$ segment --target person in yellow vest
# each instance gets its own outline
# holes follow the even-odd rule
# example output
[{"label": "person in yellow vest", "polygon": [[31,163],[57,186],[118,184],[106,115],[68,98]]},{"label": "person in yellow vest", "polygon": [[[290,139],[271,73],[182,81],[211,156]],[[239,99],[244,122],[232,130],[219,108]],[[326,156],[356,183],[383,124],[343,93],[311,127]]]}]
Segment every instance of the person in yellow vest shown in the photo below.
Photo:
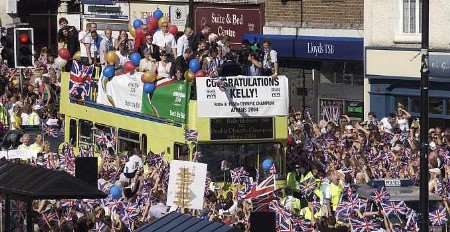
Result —
[{"label": "person in yellow vest", "polygon": [[292,171],[287,174],[287,178],[286,180],[288,189],[292,190],[293,194],[294,197],[299,198],[301,197],[300,188],[300,182],[305,179],[304,178],[305,168],[300,166],[301,165],[297,164],[295,166],[295,170]]},{"label": "person in yellow vest", "polygon": [[302,208],[300,211],[300,216],[301,216],[305,219],[311,221],[312,224],[315,224],[318,218],[319,220],[321,213],[320,214],[320,209],[315,209],[314,204],[314,198],[312,194],[308,197],[308,200],[307,207]]},{"label": "person in yellow vest", "polygon": [[27,121],[28,119],[27,125],[33,126],[37,126],[40,125],[41,119],[40,121],[40,117],[37,111],[41,109],[41,106],[37,105],[36,105],[32,107],[32,111],[30,115],[29,114]]},{"label": "person in yellow vest", "polygon": [[284,208],[293,213],[296,215],[300,215],[301,205],[300,199],[297,198],[293,196],[293,193],[291,189],[287,188],[283,190],[285,191],[285,197],[282,198],[280,203]]},{"label": "person in yellow vest", "polygon": [[330,175],[331,182],[328,187],[328,190],[331,196],[330,198],[333,211],[335,211],[340,201],[343,190],[343,185],[340,181],[340,177],[338,173],[335,171],[335,172]]}]

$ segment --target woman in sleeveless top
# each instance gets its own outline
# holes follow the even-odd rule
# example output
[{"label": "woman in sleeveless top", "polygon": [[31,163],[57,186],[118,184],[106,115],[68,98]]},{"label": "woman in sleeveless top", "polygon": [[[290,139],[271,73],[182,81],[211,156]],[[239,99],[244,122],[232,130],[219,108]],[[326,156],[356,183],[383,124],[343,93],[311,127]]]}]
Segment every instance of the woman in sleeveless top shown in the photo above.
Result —
[{"label": "woman in sleeveless top", "polygon": [[168,55],[165,51],[161,51],[161,62],[160,60],[157,64],[157,69],[158,79],[169,78],[170,78],[170,75],[169,75],[172,63],[168,61]]}]

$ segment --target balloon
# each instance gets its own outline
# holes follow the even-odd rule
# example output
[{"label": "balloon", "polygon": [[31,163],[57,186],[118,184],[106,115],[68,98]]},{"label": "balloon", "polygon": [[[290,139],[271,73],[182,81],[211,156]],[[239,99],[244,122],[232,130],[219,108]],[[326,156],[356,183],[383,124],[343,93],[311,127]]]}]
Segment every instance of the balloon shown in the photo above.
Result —
[{"label": "balloon", "polygon": [[25,33],[23,33],[19,35],[19,42],[25,44],[29,42],[29,36]]},{"label": "balloon", "polygon": [[189,65],[189,69],[193,72],[195,73],[196,71],[197,73],[198,69],[199,71],[201,66],[200,63],[198,59],[192,59],[191,61],[190,59]]},{"label": "balloon", "polygon": [[155,84],[153,83],[145,83],[143,89],[144,93],[150,94],[154,92],[153,91],[155,90]]},{"label": "balloon", "polygon": [[195,76],[195,74],[190,70],[189,70],[185,72],[184,76],[185,80],[190,81],[194,80]]},{"label": "balloon", "polygon": [[119,58],[117,54],[113,51],[109,51],[105,56],[105,61],[106,59],[107,64],[112,65],[113,65],[117,62]]},{"label": "balloon", "polygon": [[133,53],[129,56],[130,60],[133,64],[135,66],[139,66],[139,64],[141,59],[141,55],[139,53],[135,52]]},{"label": "balloon", "polygon": [[81,56],[81,55],[80,51],[76,51],[78,52],[75,52],[72,58],[74,60],[75,60],[79,61]]},{"label": "balloon", "polygon": [[58,53],[59,57],[60,57],[65,60],[68,60],[70,57],[70,53],[68,49],[66,48],[60,48],[58,51]]},{"label": "balloon", "polygon": [[168,31],[170,33],[175,36],[177,34],[178,30],[177,26],[175,25],[170,25]]},{"label": "balloon", "polygon": [[133,72],[134,72],[135,68],[135,67],[132,61],[127,61],[124,65],[124,70],[126,73]]},{"label": "balloon", "polygon": [[148,31],[154,31],[158,29],[158,18],[157,18],[153,16],[151,17],[149,17],[147,23]]},{"label": "balloon", "polygon": [[136,29],[142,27],[143,23],[142,20],[138,19],[135,19],[133,22],[133,27]]},{"label": "balloon", "polygon": [[141,78],[141,81],[145,83],[151,83],[155,81],[157,77],[156,73],[148,71],[144,73]]},{"label": "balloon", "polygon": [[204,70],[200,69],[202,70],[198,70],[195,74],[195,77],[203,77],[207,76],[207,74]]},{"label": "balloon", "polygon": [[273,164],[273,160],[269,159],[267,159],[263,161],[262,166],[263,170],[265,171],[269,171]]},{"label": "balloon", "polygon": [[110,190],[110,194],[112,199],[117,200],[121,198],[122,194],[122,188],[116,185],[113,185]]},{"label": "balloon", "polygon": [[145,34],[144,36],[144,31],[140,28],[139,28],[135,30],[135,45],[134,47],[137,51],[140,47],[144,42]]},{"label": "balloon", "polygon": [[134,36],[135,38],[135,32],[136,34],[135,28],[129,25],[129,29],[128,27],[129,31],[129,32],[133,38]]},{"label": "balloon", "polygon": [[153,12],[153,17],[154,17],[159,20],[162,16],[163,18],[163,13],[159,8]]},{"label": "balloon", "polygon": [[54,62],[61,71],[63,67],[67,64],[67,60],[62,58],[59,55],[54,61]]},{"label": "balloon", "polygon": [[164,16],[165,17],[161,17],[159,20],[159,27],[161,27],[161,25],[165,23],[169,23],[169,19],[168,18]]},{"label": "balloon", "polygon": [[112,78],[113,77],[115,73],[115,69],[113,65],[108,65],[108,67],[107,65],[103,71],[103,76],[108,78]]}]

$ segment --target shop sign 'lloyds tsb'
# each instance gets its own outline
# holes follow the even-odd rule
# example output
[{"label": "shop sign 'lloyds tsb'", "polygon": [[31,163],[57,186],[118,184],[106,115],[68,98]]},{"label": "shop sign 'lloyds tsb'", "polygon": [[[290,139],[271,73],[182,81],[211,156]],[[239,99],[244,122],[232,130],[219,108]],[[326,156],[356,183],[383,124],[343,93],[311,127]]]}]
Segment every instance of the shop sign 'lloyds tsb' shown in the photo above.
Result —
[{"label": "shop sign 'lloyds tsb'", "polygon": [[199,6],[194,9],[195,15],[195,29],[199,32],[204,25],[210,25],[212,33],[214,33],[220,36],[229,36],[232,43],[240,43],[244,34],[249,33],[262,33],[262,29],[264,20],[264,13],[259,6],[245,6],[245,8],[239,7],[218,7],[208,6],[209,7]]}]

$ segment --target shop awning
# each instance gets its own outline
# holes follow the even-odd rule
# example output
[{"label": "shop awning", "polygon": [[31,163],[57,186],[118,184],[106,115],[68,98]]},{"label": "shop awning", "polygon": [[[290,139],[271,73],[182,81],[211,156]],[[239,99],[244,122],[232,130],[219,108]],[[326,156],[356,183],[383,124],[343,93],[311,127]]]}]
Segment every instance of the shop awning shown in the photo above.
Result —
[{"label": "shop awning", "polygon": [[4,160],[0,160],[0,194],[9,196],[12,199],[24,200],[47,199],[92,199],[105,198],[107,195],[93,186],[91,186],[83,181],[74,177],[63,171],[52,170],[41,167],[37,167],[29,165],[12,162]]},{"label": "shop awning", "polygon": [[236,230],[230,226],[220,223],[210,221],[206,219],[202,219],[185,214],[178,213],[176,212],[172,212],[157,220],[150,224],[145,225],[137,230],[137,232],[200,232],[235,232]]},{"label": "shop awning", "polygon": [[265,40],[269,40],[272,44],[272,48],[278,52],[278,56],[284,58],[295,58],[305,60],[335,60],[358,61],[363,61],[364,49],[363,38],[345,37],[335,37],[313,36],[278,35],[272,35],[268,34],[264,35],[258,34],[247,34],[243,37],[251,42],[256,42],[261,43]]}]

